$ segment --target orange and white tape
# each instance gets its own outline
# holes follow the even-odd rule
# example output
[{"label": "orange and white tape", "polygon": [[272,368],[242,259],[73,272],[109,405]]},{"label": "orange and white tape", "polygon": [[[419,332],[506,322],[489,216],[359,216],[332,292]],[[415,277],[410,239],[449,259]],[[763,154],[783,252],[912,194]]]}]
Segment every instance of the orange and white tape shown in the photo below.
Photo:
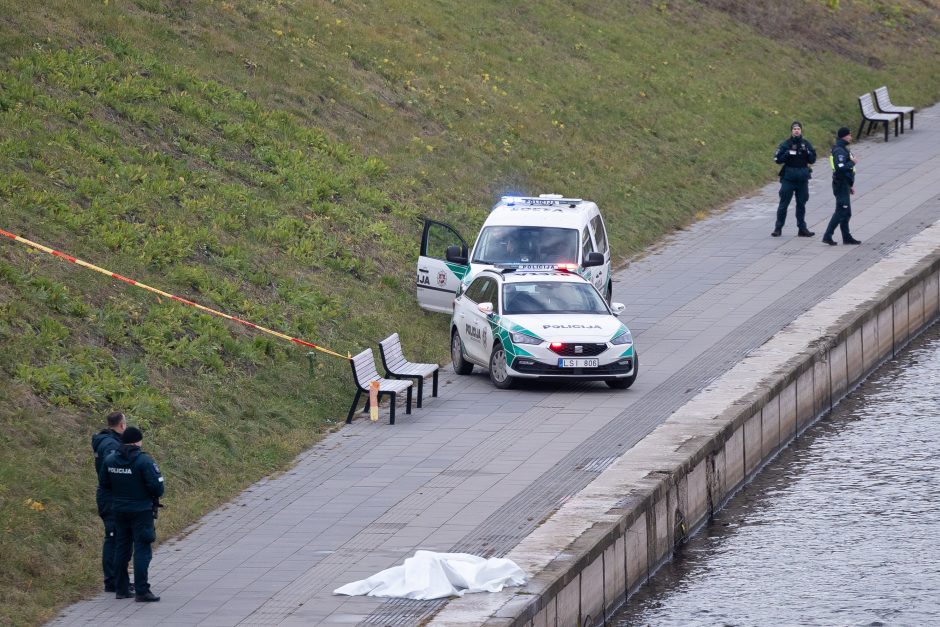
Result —
[{"label": "orange and white tape", "polygon": [[50,248],[34,242],[4,230],[0,228],[0,234],[18,242],[78,265],[92,270],[186,305],[191,306],[202,311],[243,325],[256,330],[302,346],[308,347],[330,355],[345,359],[351,359],[350,353],[345,356],[338,353],[310,342],[293,337],[210,308],[152,287],[140,282],[110,271]]}]

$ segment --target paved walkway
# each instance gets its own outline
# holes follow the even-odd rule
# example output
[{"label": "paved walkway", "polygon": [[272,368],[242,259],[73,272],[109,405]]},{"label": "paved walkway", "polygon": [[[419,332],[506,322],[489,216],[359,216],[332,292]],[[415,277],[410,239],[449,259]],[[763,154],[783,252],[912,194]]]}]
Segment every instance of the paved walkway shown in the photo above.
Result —
[{"label": "paved walkway", "polygon": [[[558,386],[535,383],[513,391],[496,390],[482,371],[468,377],[445,376],[439,396],[393,426],[360,419],[299,457],[292,471],[253,486],[228,505],[204,517],[183,539],[166,542],[155,551],[150,582],[163,599],[159,604],[134,604],[104,594],[66,609],[53,624],[192,625],[417,625],[443,603],[332,596],[332,589],[402,562],[416,550],[463,551],[487,556],[505,554],[569,498],[704,387],[798,316],[940,217],[940,105],[918,112],[916,129],[890,141],[864,141],[853,150],[860,157],[851,231],[863,245],[826,247],[819,240],[833,208],[827,165],[821,155],[808,206],[808,220],[816,238],[796,238],[792,210],[782,238],[770,238],[776,204],[776,184],[673,236],[616,275],[613,299],[627,303],[625,318],[636,338],[642,368],[636,384],[629,391],[614,391],[599,383]],[[825,154],[826,138],[810,137]]]}]

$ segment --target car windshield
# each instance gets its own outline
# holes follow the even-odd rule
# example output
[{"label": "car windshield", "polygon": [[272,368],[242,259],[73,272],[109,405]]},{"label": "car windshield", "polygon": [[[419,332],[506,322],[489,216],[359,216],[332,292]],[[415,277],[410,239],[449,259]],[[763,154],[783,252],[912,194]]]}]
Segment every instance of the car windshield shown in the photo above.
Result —
[{"label": "car windshield", "polygon": [[584,283],[546,281],[542,282],[509,283],[503,285],[503,315],[522,314],[609,314],[604,300],[590,284]]},{"label": "car windshield", "polygon": [[491,226],[483,229],[473,254],[472,263],[491,264],[557,264],[578,262],[578,232],[573,229],[550,227],[513,226]]}]

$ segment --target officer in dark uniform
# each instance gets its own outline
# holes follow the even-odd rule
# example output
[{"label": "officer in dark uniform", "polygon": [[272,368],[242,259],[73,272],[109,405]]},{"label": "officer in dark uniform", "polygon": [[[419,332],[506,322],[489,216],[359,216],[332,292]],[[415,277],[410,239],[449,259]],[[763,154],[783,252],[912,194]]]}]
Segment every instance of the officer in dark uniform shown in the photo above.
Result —
[{"label": "officer in dark uniform", "polygon": [[776,163],[781,164],[780,175],[781,186],[779,192],[780,201],[778,206],[775,226],[772,236],[779,237],[787,216],[787,209],[795,192],[796,198],[796,218],[799,237],[812,237],[815,233],[808,230],[805,218],[805,206],[809,197],[808,182],[811,177],[811,164],[815,163],[817,155],[811,143],[802,137],[802,124],[795,120],[791,125],[791,137],[780,143],[774,157]]},{"label": "officer in dark uniform", "polygon": [[853,238],[849,229],[849,220],[851,216],[850,195],[854,194],[855,166],[858,159],[848,151],[848,144],[852,141],[851,130],[846,127],[841,127],[837,133],[837,140],[831,151],[830,162],[833,172],[832,187],[836,203],[834,212],[822,239],[824,243],[834,246],[838,244],[832,239],[836,226],[840,227],[843,244],[852,245],[858,245],[862,242]]},{"label": "officer in dark uniform", "polygon": [[[110,495],[106,494],[99,485],[96,491],[96,500],[98,512],[103,522],[105,533],[102,550],[102,566],[104,578],[104,591],[109,592],[115,592],[114,558],[115,550],[115,522],[110,500]],[[107,417],[107,428],[103,429],[92,437],[91,444],[93,450],[96,475],[100,473],[105,458],[112,452],[118,449],[121,444],[121,435],[126,428],[126,418],[122,412],[112,412]]]},{"label": "officer in dark uniform", "polygon": [[148,581],[148,570],[152,555],[151,544],[156,540],[154,520],[159,498],[164,494],[164,481],[156,464],[150,456],[140,449],[143,433],[137,427],[129,427],[121,434],[122,445],[105,459],[99,477],[99,487],[110,496],[116,524],[115,573],[116,598],[122,599],[131,597],[127,569],[133,547],[135,600],[139,602],[158,602],[161,598],[152,593]]}]

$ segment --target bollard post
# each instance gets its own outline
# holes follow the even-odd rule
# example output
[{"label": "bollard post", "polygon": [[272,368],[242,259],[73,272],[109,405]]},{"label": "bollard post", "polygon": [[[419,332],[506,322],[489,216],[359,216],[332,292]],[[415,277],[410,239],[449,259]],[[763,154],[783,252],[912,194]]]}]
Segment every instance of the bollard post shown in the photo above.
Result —
[{"label": "bollard post", "polygon": [[308,361],[308,368],[309,374],[312,378],[315,374],[315,352],[311,351],[306,354]]},{"label": "bollard post", "polygon": [[376,422],[378,418],[379,393],[380,385],[379,381],[370,381],[369,386],[370,417],[372,422]]}]

